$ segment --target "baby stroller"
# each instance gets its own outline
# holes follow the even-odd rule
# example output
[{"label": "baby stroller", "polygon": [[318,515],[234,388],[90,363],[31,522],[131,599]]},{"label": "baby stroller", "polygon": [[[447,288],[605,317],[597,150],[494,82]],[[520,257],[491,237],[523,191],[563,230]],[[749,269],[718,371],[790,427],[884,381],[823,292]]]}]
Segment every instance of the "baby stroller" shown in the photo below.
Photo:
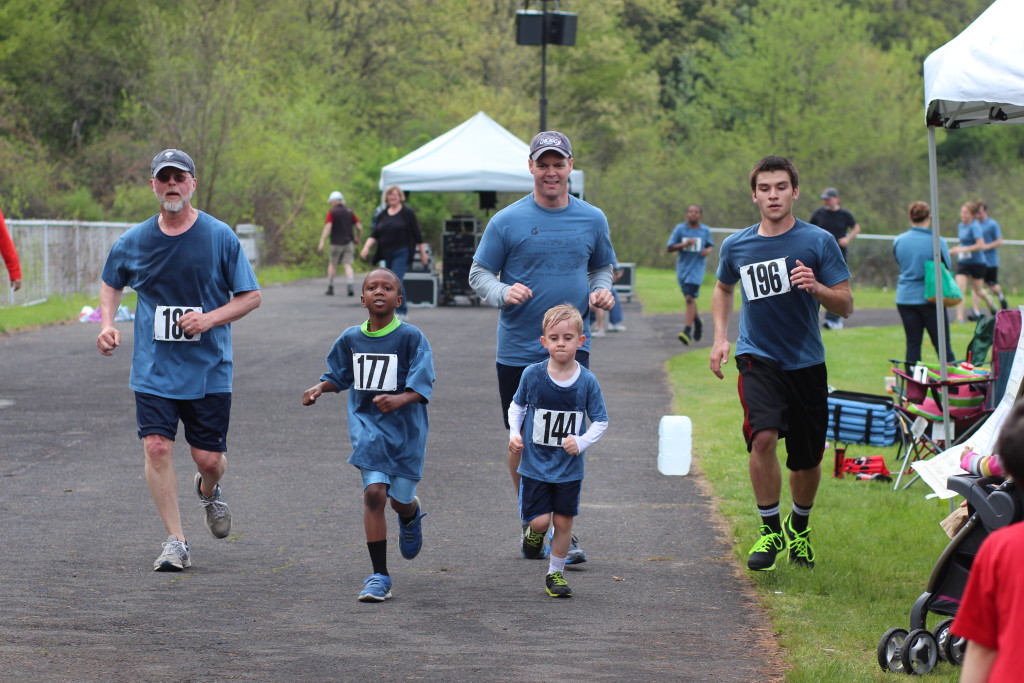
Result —
[{"label": "baby stroller", "polygon": [[[947,487],[966,498],[968,519],[943,551],[933,569],[925,591],[915,602],[911,610],[909,631],[898,627],[887,630],[880,640],[877,650],[878,663],[884,671],[923,674],[932,671],[940,658],[959,666],[963,661],[966,642],[951,634],[949,630],[960,603],[975,556],[982,542],[991,532],[1022,519],[1022,504],[1014,481],[1000,478],[958,475],[949,477]],[[928,612],[944,617],[929,631],[926,623]]]}]

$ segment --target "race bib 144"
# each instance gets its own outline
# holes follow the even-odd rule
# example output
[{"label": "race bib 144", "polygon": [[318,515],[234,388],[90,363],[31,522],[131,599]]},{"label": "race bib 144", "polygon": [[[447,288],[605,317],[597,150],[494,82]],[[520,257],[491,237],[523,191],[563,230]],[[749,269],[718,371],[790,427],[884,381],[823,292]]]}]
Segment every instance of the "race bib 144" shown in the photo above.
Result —
[{"label": "race bib 144", "polygon": [[581,433],[583,421],[583,413],[579,411],[561,411],[536,408],[534,415],[532,437],[533,443],[548,446],[561,447],[565,438],[571,435],[576,436]]}]

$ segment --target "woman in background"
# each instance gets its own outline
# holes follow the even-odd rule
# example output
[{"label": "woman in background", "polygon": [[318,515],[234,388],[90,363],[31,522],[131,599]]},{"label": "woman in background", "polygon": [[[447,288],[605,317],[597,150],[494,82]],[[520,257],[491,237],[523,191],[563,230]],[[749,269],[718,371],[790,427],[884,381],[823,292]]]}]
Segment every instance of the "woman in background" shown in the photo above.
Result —
[{"label": "woman in background", "polygon": [[[935,303],[926,301],[924,290],[924,278],[925,262],[933,260],[933,238],[930,226],[930,209],[928,203],[916,201],[910,204],[908,210],[911,227],[894,240],[893,250],[900,269],[896,289],[896,303],[904,328],[906,339],[905,361],[908,367],[917,363],[921,358],[923,333],[926,329],[938,355],[938,323]],[[950,342],[948,317],[943,309],[947,361],[952,363],[955,359]],[[950,252],[945,242],[940,239],[940,246],[943,264],[950,267]]]},{"label": "woman in background", "polygon": [[374,263],[380,259],[384,259],[386,267],[394,272],[403,282],[403,299],[401,305],[396,308],[396,313],[402,320],[406,319],[408,308],[404,298],[404,278],[414,251],[418,249],[421,262],[426,266],[429,261],[422,235],[416,216],[412,209],[404,205],[405,193],[396,185],[387,187],[384,193],[385,208],[376,216],[370,236],[366,241],[361,252],[361,258],[367,261],[372,249],[377,248],[377,255],[372,259]]}]

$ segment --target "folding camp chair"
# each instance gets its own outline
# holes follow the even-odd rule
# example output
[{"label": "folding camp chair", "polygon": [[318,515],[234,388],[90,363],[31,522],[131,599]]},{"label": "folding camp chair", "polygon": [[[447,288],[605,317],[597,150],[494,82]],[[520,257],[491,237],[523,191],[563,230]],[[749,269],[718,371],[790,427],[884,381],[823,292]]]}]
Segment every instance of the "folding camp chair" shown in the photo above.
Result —
[{"label": "folding camp chair", "polygon": [[[894,489],[899,489],[903,475],[910,475],[910,463],[928,458],[962,442],[980,426],[991,409],[986,406],[986,396],[994,378],[983,371],[968,371],[956,366],[950,366],[946,380],[942,380],[936,369],[925,364],[919,364],[911,374],[895,366],[892,371],[896,379],[896,409],[903,441],[902,458]],[[943,389],[948,393],[951,439],[947,439],[941,404]],[[906,488],[918,479],[916,475],[902,486]]]}]

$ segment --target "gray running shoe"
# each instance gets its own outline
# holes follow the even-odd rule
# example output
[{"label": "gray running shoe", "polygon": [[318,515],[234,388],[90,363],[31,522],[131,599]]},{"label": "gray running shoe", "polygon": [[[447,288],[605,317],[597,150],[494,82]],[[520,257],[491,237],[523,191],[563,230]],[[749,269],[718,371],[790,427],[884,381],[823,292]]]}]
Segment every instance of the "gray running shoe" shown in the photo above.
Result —
[{"label": "gray running shoe", "polygon": [[579,547],[577,539],[575,535],[572,535],[570,546],[566,560],[567,565],[581,564],[587,561],[587,556],[583,549]]},{"label": "gray running shoe", "polygon": [[213,495],[208,498],[201,493],[201,474],[197,472],[194,479],[195,488],[201,503],[205,509],[205,522],[208,529],[215,538],[224,538],[229,535],[231,526],[231,515],[227,503],[222,500],[220,485],[216,486]]},{"label": "gray running shoe", "polygon": [[162,545],[163,549],[162,553],[154,562],[154,571],[180,571],[191,566],[188,544],[186,542],[180,541],[174,535],[170,535]]}]

